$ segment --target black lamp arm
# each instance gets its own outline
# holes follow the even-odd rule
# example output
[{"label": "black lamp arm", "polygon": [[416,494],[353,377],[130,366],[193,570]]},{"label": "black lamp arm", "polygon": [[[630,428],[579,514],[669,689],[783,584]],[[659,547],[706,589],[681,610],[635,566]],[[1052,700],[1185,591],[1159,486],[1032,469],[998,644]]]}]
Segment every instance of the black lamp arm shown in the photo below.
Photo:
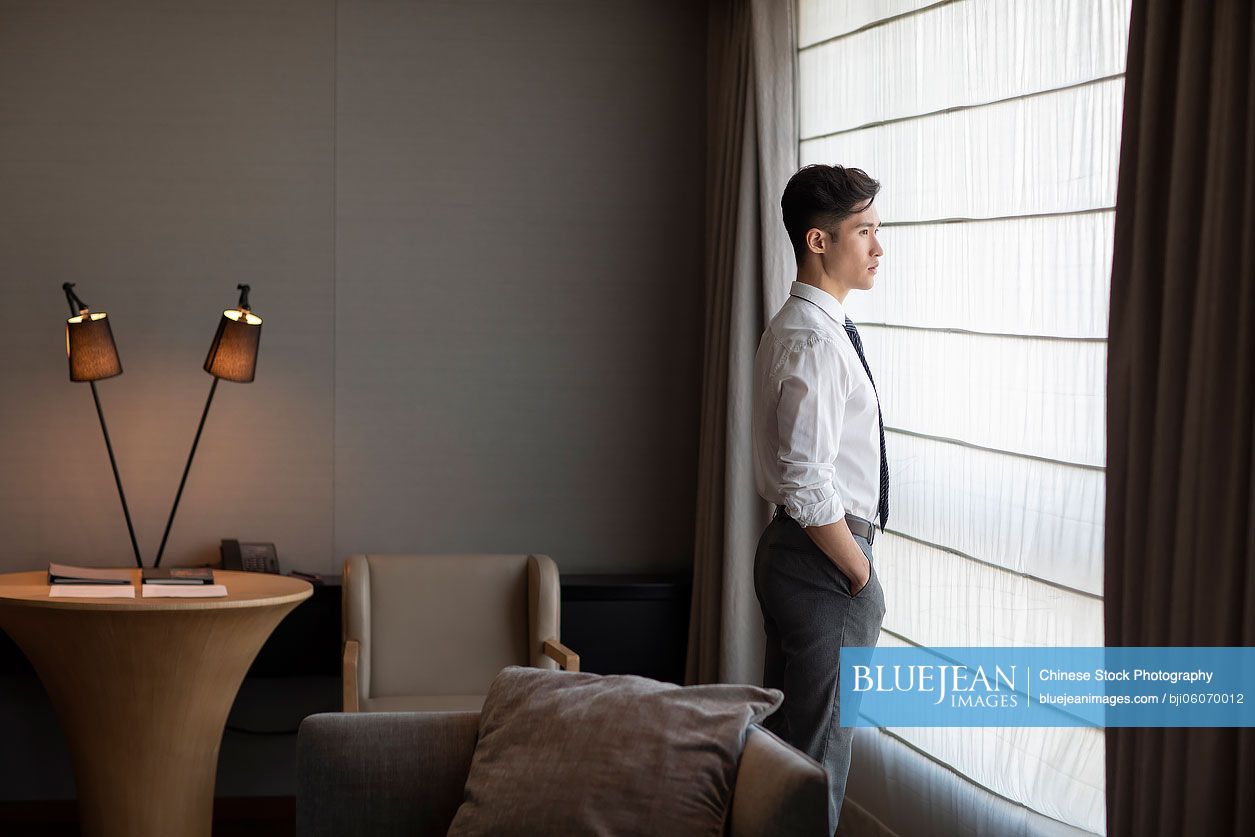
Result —
[{"label": "black lamp arm", "polygon": [[177,510],[192,464],[219,379],[215,376],[213,380],[189,454],[171,509],[153,567],[160,567],[165,548]]},{"label": "black lamp arm", "polygon": [[91,381],[90,385],[102,431],[124,515],[137,567],[143,569],[143,564],[128,506],[107,427],[103,410],[97,391],[95,381]]},{"label": "black lamp arm", "polygon": [[75,283],[65,282],[62,286],[67,298],[71,311],[72,316],[78,315],[89,307],[74,293]]},{"label": "black lamp arm", "polygon": [[238,308],[245,311],[251,310],[249,304],[248,295],[250,291],[250,286],[246,284],[240,284],[236,286],[241,292],[240,298],[238,304]]}]

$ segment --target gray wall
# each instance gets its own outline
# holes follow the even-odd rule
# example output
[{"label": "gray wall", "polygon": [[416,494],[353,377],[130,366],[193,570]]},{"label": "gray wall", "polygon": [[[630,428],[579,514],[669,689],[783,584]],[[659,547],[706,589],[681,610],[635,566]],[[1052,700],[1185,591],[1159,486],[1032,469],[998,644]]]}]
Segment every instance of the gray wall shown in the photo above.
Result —
[{"label": "gray wall", "polygon": [[133,561],[88,386],[69,383],[64,354],[62,281],[75,281],[85,302],[110,313],[126,373],[99,385],[145,558],[153,558],[210,381],[200,368],[220,310],[231,305],[236,282],[255,284],[257,309],[267,318],[257,383],[220,386],[167,554],[178,564],[213,558],[218,538],[236,536],[277,541],[286,554],[329,568],[332,556],[334,213],[334,9],[330,3],[6,3],[0,4],[0,282],[4,303],[0,323],[0,420],[0,570],[35,568],[52,559],[110,566]]},{"label": "gray wall", "polygon": [[[111,314],[126,374],[99,384],[145,558],[153,557],[211,379],[199,370],[219,314],[246,280],[265,323],[256,383],[220,385],[167,552],[170,564],[211,560],[221,537],[275,541],[286,566],[327,572],[352,551],[492,550],[549,552],[565,572],[683,570],[690,565],[700,369],[704,56],[704,5],[663,0],[376,3],[322,0],[0,2],[0,528],[0,572],[40,567],[50,560],[121,566],[133,561],[88,386],[67,381],[60,282],[75,281],[86,302]],[[68,759],[45,696],[30,677],[0,677],[0,719],[19,735],[0,751],[0,798],[64,798],[73,794]],[[219,795],[292,794],[292,739],[228,734],[221,750]],[[320,683],[247,682],[235,715],[246,727],[283,728],[336,697]]]},{"label": "gray wall", "polygon": [[125,566],[131,555],[88,387],[67,381],[59,283],[74,280],[87,303],[110,313],[126,373],[99,384],[145,558],[151,562],[210,381],[200,368],[220,310],[234,303],[236,282],[252,283],[254,309],[266,319],[256,383],[220,385],[167,552],[170,564],[209,560],[222,537],[275,541],[286,566],[329,572],[353,551],[542,551],[566,572],[682,570],[690,565],[700,367],[705,5],[661,0],[530,2],[243,2],[20,3],[0,0],[0,510],[0,572],[39,567],[50,560]]},{"label": "gray wall", "polygon": [[691,553],[699,379],[704,26],[701,3],[626,2],[344,3],[339,10],[337,71],[336,542],[340,551],[540,551],[552,554],[562,570],[613,571],[685,568]]}]

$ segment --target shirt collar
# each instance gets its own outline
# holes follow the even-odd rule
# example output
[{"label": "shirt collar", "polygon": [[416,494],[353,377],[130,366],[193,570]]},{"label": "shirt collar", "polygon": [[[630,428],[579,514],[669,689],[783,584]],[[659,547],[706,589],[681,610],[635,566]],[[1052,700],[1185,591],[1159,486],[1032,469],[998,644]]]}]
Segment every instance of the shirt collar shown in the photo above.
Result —
[{"label": "shirt collar", "polygon": [[843,307],[839,301],[829,293],[814,286],[794,280],[790,287],[789,295],[801,298],[816,305],[831,317],[840,325],[844,327],[846,316]]}]

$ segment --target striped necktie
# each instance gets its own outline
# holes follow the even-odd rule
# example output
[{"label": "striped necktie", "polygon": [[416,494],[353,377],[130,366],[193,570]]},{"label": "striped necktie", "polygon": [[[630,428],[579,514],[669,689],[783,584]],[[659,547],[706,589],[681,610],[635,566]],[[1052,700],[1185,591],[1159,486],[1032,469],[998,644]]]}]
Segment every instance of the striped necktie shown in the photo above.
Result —
[{"label": "striped necktie", "polygon": [[866,359],[860,336],[852,320],[847,317],[844,323],[845,329],[873,386],[877,396],[878,416],[880,435],[880,484],[879,507],[880,528],[883,531],[887,521],[889,510],[889,485],[885,439],[883,425],[883,416],[881,412],[875,382]]}]

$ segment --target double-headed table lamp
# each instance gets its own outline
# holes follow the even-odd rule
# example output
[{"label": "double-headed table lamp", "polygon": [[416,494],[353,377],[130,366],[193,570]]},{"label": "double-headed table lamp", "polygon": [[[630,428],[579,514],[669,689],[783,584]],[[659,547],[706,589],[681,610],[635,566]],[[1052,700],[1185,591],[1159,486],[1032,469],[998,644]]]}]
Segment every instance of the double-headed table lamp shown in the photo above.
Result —
[{"label": "double-headed table lamp", "polygon": [[89,382],[123,510],[137,566],[143,565],[103,411],[96,387],[96,381],[120,375],[122,369],[107,314],[103,312],[91,312],[73,291],[74,283],[64,283],[63,288],[72,314],[66,321],[66,342],[70,379],[74,382]]},{"label": "double-headed table lamp", "polygon": [[162,538],[154,567],[159,567],[178,506],[219,380],[248,383],[254,380],[262,321],[250,308],[248,297],[251,286],[242,284],[237,286],[241,293],[236,308],[223,311],[203,368],[213,379],[189,455]]},{"label": "double-headed table lamp", "polygon": [[[103,312],[92,312],[73,292],[74,283],[63,283],[72,316],[66,321],[66,343],[71,381],[90,383],[132,545],[137,566],[143,565],[95,382],[122,374],[122,370],[107,314]],[[238,285],[241,294],[236,308],[224,310],[203,368],[213,380],[180,483],[168,519],[154,566],[159,566],[219,379],[247,383],[254,380],[262,319],[251,311],[248,299],[249,285]]]}]

